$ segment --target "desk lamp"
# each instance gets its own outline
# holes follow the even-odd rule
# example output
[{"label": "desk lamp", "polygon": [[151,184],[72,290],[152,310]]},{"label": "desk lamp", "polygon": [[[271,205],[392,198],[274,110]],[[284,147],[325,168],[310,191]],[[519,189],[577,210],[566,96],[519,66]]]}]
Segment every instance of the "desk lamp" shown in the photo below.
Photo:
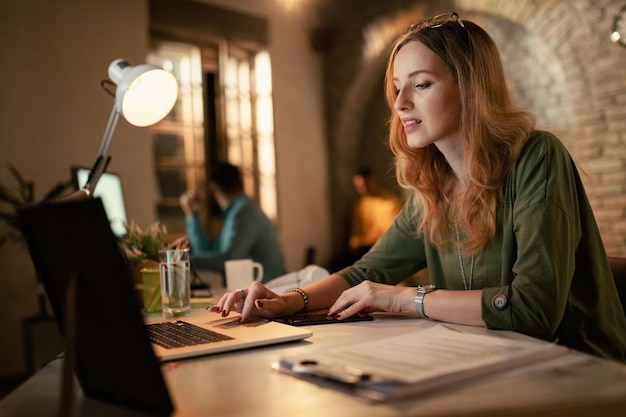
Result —
[{"label": "desk lamp", "polygon": [[[102,139],[95,163],[86,184],[79,192],[87,197],[92,197],[98,181],[110,161],[108,151],[115,128],[121,114],[132,125],[143,127],[152,125],[162,120],[171,110],[176,102],[178,91],[178,84],[173,74],[161,68],[146,64],[131,66],[126,60],[118,59],[111,63],[108,69],[109,80],[102,80],[101,85],[104,90],[115,98],[113,108]],[[112,85],[118,85],[114,93],[107,88]]]},{"label": "desk lamp", "polygon": [[[99,178],[105,171],[110,159],[108,152],[112,137],[121,114],[132,125],[143,127],[152,125],[163,119],[171,110],[176,102],[178,91],[178,82],[170,72],[156,66],[144,64],[132,67],[126,60],[118,59],[111,63],[108,69],[109,80],[102,80],[101,87],[115,99],[112,111],[103,136],[94,166],[84,187],[66,198],[70,199],[92,198]],[[60,415],[70,415],[74,401],[73,377],[74,373],[75,350],[73,346],[77,337],[76,332],[76,326],[77,275],[75,270],[69,278],[66,301],[66,358],[64,366],[62,384],[62,397]],[[109,91],[108,86],[117,85],[115,93]]]}]

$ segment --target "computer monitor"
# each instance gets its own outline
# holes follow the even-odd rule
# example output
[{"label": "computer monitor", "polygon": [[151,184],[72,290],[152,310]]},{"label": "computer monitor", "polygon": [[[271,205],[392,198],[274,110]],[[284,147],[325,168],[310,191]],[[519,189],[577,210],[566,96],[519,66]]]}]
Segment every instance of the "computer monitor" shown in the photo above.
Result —
[{"label": "computer monitor", "polygon": [[[121,179],[119,175],[111,172],[104,172],[98,182],[94,193],[94,197],[99,197],[102,201],[113,232],[116,236],[121,237],[126,234],[126,229],[124,225],[127,221],[126,209]],[[87,182],[90,173],[90,169],[83,167],[72,167],[72,176],[76,190],[83,188]]]}]

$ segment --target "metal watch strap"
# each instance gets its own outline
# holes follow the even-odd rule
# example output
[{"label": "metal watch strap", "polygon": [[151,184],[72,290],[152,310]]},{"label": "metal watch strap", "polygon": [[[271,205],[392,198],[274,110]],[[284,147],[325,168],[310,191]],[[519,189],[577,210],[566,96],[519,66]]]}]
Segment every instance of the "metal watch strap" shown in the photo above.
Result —
[{"label": "metal watch strap", "polygon": [[414,299],[415,306],[415,310],[418,317],[422,319],[428,319],[424,312],[423,302],[425,295],[437,289],[435,285],[419,285],[416,291],[416,295]]}]

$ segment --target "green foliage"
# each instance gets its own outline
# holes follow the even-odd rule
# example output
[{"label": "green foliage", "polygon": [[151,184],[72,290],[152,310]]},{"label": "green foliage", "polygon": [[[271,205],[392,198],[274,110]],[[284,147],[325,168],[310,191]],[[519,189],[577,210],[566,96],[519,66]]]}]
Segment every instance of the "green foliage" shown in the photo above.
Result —
[{"label": "green foliage", "polygon": [[[0,183],[0,220],[6,223],[9,227],[7,231],[0,235],[0,246],[9,243],[14,243],[22,240],[21,225],[16,212],[17,207],[38,203],[35,198],[35,186],[33,181],[25,179],[12,164],[8,164],[8,169],[11,173],[17,185],[17,189],[14,190]],[[71,189],[72,185],[71,181],[67,180],[58,183],[51,188],[39,202],[46,202],[54,200],[64,195]]]},{"label": "green foliage", "polygon": [[148,226],[144,232],[135,222],[131,220],[130,224],[125,224],[127,234],[121,241],[124,251],[129,262],[133,265],[137,265],[144,261],[150,261],[159,262],[159,251],[166,249],[175,249],[189,246],[185,237],[170,242],[168,239],[168,233],[166,227],[158,221]]},{"label": "green foliage", "polygon": [[127,258],[133,265],[145,260],[159,261],[159,256],[158,251],[166,245],[166,241],[167,231],[165,226],[160,223],[153,223],[144,231],[133,221],[129,224],[125,224],[127,235],[123,238],[121,242],[126,253]]}]

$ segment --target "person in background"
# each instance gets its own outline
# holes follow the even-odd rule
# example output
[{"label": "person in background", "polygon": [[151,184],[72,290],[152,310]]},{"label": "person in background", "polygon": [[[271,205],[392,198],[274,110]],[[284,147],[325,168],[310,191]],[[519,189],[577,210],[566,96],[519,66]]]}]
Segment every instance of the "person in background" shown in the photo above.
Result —
[{"label": "person in background", "polygon": [[251,259],[263,265],[263,283],[285,274],[284,259],[278,235],[274,225],[257,204],[244,193],[241,173],[238,167],[228,163],[218,163],[211,172],[209,184],[209,191],[213,196],[221,210],[223,218],[223,226],[217,238],[212,239],[207,235],[198,214],[201,203],[196,192],[189,191],[180,196],[180,205],[185,214],[186,230],[191,250],[191,264],[198,269],[210,269],[224,273],[224,262],[233,259]]},{"label": "person in background", "polygon": [[348,246],[351,251],[362,254],[366,253],[384,233],[392,223],[402,207],[402,201],[400,197],[381,187],[370,168],[361,168],[353,178],[353,183],[359,198],[353,207],[350,237]]},{"label": "person in background", "polygon": [[381,187],[376,177],[370,168],[364,166],[353,177],[353,184],[359,198],[352,207],[350,223],[350,230],[347,251],[339,256],[331,262],[330,269],[336,271],[352,264],[370,250],[371,248],[390,226],[401,209],[403,203],[401,198],[392,192]]},{"label": "person in background", "polygon": [[[609,359],[626,363],[626,321],[599,231],[577,169],[565,146],[552,133],[535,130],[533,117],[515,107],[510,98],[499,53],[491,37],[479,26],[451,11],[413,25],[395,42],[388,64],[385,85],[387,102],[391,111],[389,141],[395,159],[397,180],[411,195],[391,227],[363,257],[352,266],[305,287],[279,295],[256,282],[241,291],[226,293],[211,310],[226,316],[233,310],[241,312],[240,323],[255,317],[273,318],[304,310],[324,310],[340,319],[361,312],[413,313],[416,317],[452,323],[515,331]],[[405,277],[427,266],[431,285],[414,288],[395,285]]]}]

